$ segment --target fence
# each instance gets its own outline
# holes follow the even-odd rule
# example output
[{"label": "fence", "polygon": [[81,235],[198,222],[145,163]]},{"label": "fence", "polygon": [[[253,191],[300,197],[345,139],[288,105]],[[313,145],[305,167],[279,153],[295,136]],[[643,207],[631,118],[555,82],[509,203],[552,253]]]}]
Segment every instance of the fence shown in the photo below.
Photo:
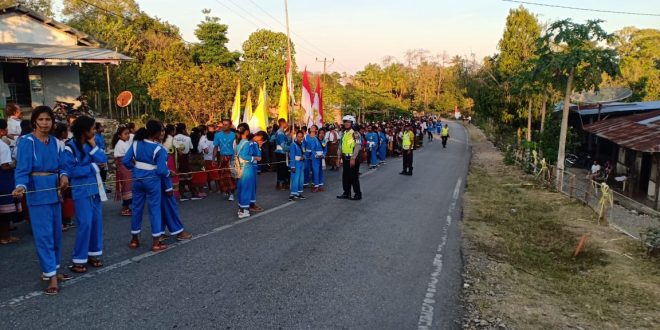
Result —
[{"label": "fence", "polygon": [[[559,171],[560,180],[556,178],[557,172],[554,166],[546,165],[544,160],[539,161],[537,155],[533,152],[522,150],[513,150],[514,162],[524,170],[532,174],[547,187],[553,188],[572,199],[575,199],[592,208],[599,216],[599,220],[624,233],[636,239],[640,239],[640,233],[644,232],[651,227],[660,227],[660,212],[652,209],[613,190],[608,186],[590,179],[586,177],[586,173],[574,173],[565,170]],[[506,151],[510,153],[511,149]]]}]

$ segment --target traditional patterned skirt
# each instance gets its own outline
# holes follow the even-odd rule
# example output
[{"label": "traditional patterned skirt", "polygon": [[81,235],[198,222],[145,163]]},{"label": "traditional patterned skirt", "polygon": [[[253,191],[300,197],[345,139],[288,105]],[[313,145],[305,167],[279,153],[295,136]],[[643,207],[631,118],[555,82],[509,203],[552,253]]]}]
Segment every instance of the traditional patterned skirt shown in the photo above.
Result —
[{"label": "traditional patterned skirt", "polygon": [[328,142],[328,148],[326,164],[328,166],[334,167],[338,167],[338,149],[339,145],[338,142]]},{"label": "traditional patterned skirt", "polygon": [[207,184],[208,178],[208,173],[204,171],[204,167],[205,163],[201,154],[190,154],[190,168],[191,172],[195,172],[191,176],[192,184],[197,187],[201,187]]},{"label": "traditional patterned skirt", "polygon": [[178,154],[177,159],[177,165],[179,177],[180,181],[190,181],[191,179],[191,174],[188,173],[191,172],[190,161],[190,155],[188,154]]},{"label": "traditional patterned skirt", "polygon": [[61,191],[62,201],[62,218],[67,220],[71,219],[74,215],[75,211],[74,206],[71,189],[70,187]]},{"label": "traditional patterned skirt", "polygon": [[[7,215],[13,215],[17,213],[21,212],[22,208],[20,201],[17,201],[11,194],[15,186],[14,183],[14,170],[4,170],[0,169],[0,196],[0,206],[0,214]],[[0,141],[1,144],[5,142]]]},{"label": "traditional patterned skirt", "polygon": [[[174,175],[176,176],[171,176],[171,178],[173,186],[173,192],[176,199],[180,199],[179,184],[179,179],[178,175]],[[177,172],[176,163],[175,157],[173,153],[168,153],[168,159],[167,163],[169,170],[173,172]]]},{"label": "traditional patterned skirt", "polygon": [[220,175],[218,170],[218,166],[214,164],[214,161],[206,160],[204,162],[205,169],[207,172],[209,181],[215,181],[220,179]]},{"label": "traditional patterned skirt", "polygon": [[221,191],[228,192],[232,191],[236,189],[236,184],[234,179],[231,174],[230,167],[232,156],[220,156],[219,172],[220,182]]},{"label": "traditional patterned skirt", "polygon": [[115,160],[116,167],[115,200],[128,200],[132,198],[132,172],[127,168],[123,165],[122,161],[123,157],[116,157]]}]

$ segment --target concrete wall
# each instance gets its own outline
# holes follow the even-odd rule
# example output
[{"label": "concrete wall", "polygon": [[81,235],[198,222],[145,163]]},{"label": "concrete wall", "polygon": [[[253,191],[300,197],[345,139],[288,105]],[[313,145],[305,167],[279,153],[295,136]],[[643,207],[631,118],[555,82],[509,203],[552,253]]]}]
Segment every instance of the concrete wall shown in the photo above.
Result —
[{"label": "concrete wall", "polygon": [[77,45],[77,38],[54,28],[44,24],[29,17],[18,13],[9,13],[0,16],[0,43],[26,43],[52,45]]},{"label": "concrete wall", "polygon": [[31,67],[28,71],[30,76],[34,76],[41,77],[41,91],[31,89],[32,107],[43,105],[54,106],[56,100],[71,102],[80,95],[80,89],[79,70],[77,66],[45,66],[43,67]]},{"label": "concrete wall", "polygon": [[6,103],[6,99],[10,94],[8,89],[5,83],[4,84],[3,73],[3,68],[1,64],[0,65],[0,110],[2,110],[2,118],[4,118],[4,110]]}]

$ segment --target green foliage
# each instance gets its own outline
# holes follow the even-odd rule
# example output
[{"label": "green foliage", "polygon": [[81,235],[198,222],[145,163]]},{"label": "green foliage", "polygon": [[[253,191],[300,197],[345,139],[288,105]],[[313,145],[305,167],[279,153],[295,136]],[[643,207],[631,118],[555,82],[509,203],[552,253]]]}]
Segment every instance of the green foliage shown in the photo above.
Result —
[{"label": "green foliage", "polygon": [[[546,119],[544,132],[540,134],[538,145],[539,149],[543,156],[549,164],[555,164],[557,160],[561,120],[561,117],[559,113],[555,113],[549,115]],[[569,127],[566,145],[570,152],[574,152],[576,148],[576,144],[579,139],[575,130],[571,127]]]},{"label": "green foliage", "polygon": [[536,42],[541,34],[541,28],[536,17],[521,5],[519,8],[510,10],[506,20],[505,30],[498,44],[498,48],[500,51],[498,62],[498,71],[504,76],[513,76],[517,74],[526,63],[527,60],[535,56],[536,46]]},{"label": "green foliage", "polygon": [[0,0],[0,8],[3,8],[11,6],[20,5],[37,12],[45,16],[49,17],[53,17],[54,14],[53,9],[53,0]]},{"label": "green foliage", "polygon": [[633,95],[630,100],[633,101],[648,101],[660,99],[660,66],[657,65],[660,63],[660,30],[654,29],[637,29],[633,27],[627,27],[617,32],[613,43],[617,52],[621,58],[621,78],[613,80],[612,85],[619,86],[627,86],[632,89]]},{"label": "green foliage", "polygon": [[204,9],[205,19],[197,25],[197,28],[194,33],[200,42],[192,46],[192,51],[194,62],[198,64],[209,64],[218,65],[226,67],[234,67],[238,62],[240,58],[240,53],[229,51],[226,45],[229,40],[227,37],[228,25],[220,23],[220,17],[210,16],[210,9]]}]

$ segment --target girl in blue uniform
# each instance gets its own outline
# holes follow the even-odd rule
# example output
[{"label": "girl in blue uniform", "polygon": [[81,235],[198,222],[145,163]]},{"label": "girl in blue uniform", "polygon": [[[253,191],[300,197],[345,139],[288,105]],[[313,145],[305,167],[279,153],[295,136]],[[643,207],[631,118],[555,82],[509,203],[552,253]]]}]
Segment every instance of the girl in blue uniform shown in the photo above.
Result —
[{"label": "girl in blue uniform", "polygon": [[315,174],[314,181],[315,179],[315,184],[318,184],[317,192],[324,191],[324,165],[324,161],[327,156],[328,150],[327,146],[327,142],[325,138],[325,129],[321,128],[318,133],[318,144],[320,148],[314,152],[316,156]]},{"label": "girl in blue uniform", "polygon": [[378,163],[377,155],[378,147],[378,134],[374,131],[375,127],[371,126],[367,126],[367,133],[365,134],[365,138],[367,142],[367,147],[369,158],[369,168],[372,169],[377,167]]},{"label": "girl in blue uniform", "polygon": [[289,200],[292,201],[301,199],[302,200],[307,199],[302,195],[303,189],[304,177],[303,168],[304,170],[303,142],[303,131],[297,131],[295,141],[292,142],[289,148],[289,164],[291,173],[290,188],[290,195]]},{"label": "girl in blue uniform", "polygon": [[379,147],[378,154],[379,164],[385,164],[386,154],[387,156],[388,140],[387,135],[384,128],[378,127],[377,129],[379,137]]},{"label": "girl in blue uniform", "polygon": [[101,170],[97,164],[103,164],[108,161],[104,151],[97,145],[95,137],[95,120],[86,116],[77,117],[71,127],[73,137],[66,145],[63,153],[64,167],[70,178],[72,187],[72,194],[77,225],[75,246],[73,251],[72,264],[69,269],[76,273],[83,273],[87,271],[86,264],[100,268],[103,264],[100,258],[103,246],[103,228],[102,223],[103,215],[101,202],[107,200],[104,184],[100,175]]},{"label": "girl in blue uniform", "polygon": [[[258,169],[260,165],[259,166],[259,162],[263,161],[262,151],[257,140],[260,139],[258,131],[257,135],[250,134],[248,137],[251,142],[250,145],[251,150],[251,154],[254,158],[253,162],[253,166]],[[256,204],[257,177],[256,176],[254,181],[253,179],[253,188],[251,194],[250,202],[250,206],[249,211],[255,213],[265,210]]]},{"label": "girl in blue uniform", "polygon": [[167,229],[171,235],[176,235],[176,240],[180,241],[192,239],[192,234],[184,230],[174,193],[173,183],[170,176],[167,177],[161,177],[161,214],[162,218],[161,229],[161,242],[168,237],[164,234],[164,230]]},{"label": "girl in blue uniform", "polygon": [[252,146],[256,143],[250,141],[249,137],[250,133],[249,126],[245,123],[240,123],[237,128],[237,134],[240,138],[240,142],[236,146],[236,157],[238,157],[242,170],[242,174],[237,183],[238,199],[238,203],[239,209],[238,214],[238,218],[245,218],[250,216],[250,209],[251,203],[256,203],[256,164],[261,158],[261,154]]},{"label": "girl in blue uniform", "polygon": [[313,174],[312,165],[313,167],[312,160],[313,160],[312,153],[310,149],[311,145],[316,138],[316,131],[317,129],[316,125],[311,125],[308,132],[305,127],[303,127],[304,137],[302,143],[302,148],[304,159],[303,165],[304,175],[304,186],[308,186],[312,182]]},{"label": "girl in blue uniform", "polygon": [[162,214],[161,209],[162,192],[161,188],[162,178],[170,177],[170,172],[167,166],[167,152],[163,146],[159,144],[160,139],[163,128],[162,124],[156,120],[148,120],[146,128],[142,128],[136,132],[133,143],[123,158],[123,164],[132,171],[133,182],[132,186],[133,192],[131,233],[132,237],[128,247],[135,249],[139,247],[139,236],[141,229],[145,202],[148,203],[153,241],[151,251],[158,252],[166,249],[167,245],[160,243]]},{"label": "girl in blue uniform", "polygon": [[17,166],[15,170],[15,179],[16,187],[12,193],[15,198],[22,198],[28,190],[27,203],[30,209],[31,225],[35,244],[42,272],[42,279],[49,281],[49,285],[44,292],[48,295],[54,295],[59,292],[58,280],[66,280],[72,278],[64,274],[57,275],[57,270],[60,265],[62,231],[61,214],[61,205],[58,190],[67,188],[69,184],[67,174],[63,169],[63,158],[56,138],[50,134],[55,120],[54,114],[48,106],[39,106],[34,109],[31,116],[31,123],[34,129],[33,133],[27,134],[22,137],[17,152]]},{"label": "girl in blue uniform", "polygon": [[306,143],[309,151],[309,156],[305,156],[310,158],[309,161],[312,172],[314,188],[313,188],[312,192],[319,192],[321,187],[322,164],[323,154],[323,149],[320,141],[317,135],[317,126],[313,125],[310,130],[308,137],[310,137]]}]

